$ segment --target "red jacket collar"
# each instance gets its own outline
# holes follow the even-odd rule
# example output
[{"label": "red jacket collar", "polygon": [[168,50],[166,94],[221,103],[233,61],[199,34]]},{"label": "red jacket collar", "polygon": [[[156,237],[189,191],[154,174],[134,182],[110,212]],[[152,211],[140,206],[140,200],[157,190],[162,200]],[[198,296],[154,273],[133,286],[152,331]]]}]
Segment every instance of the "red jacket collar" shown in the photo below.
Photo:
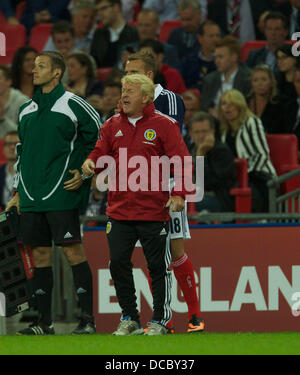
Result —
[{"label": "red jacket collar", "polygon": [[[153,115],[155,110],[155,106],[154,106],[153,102],[151,103],[146,105],[143,109],[143,117],[147,117]],[[128,116],[123,112],[123,108],[122,110],[121,108],[120,115],[123,117],[127,119],[128,119]]]}]

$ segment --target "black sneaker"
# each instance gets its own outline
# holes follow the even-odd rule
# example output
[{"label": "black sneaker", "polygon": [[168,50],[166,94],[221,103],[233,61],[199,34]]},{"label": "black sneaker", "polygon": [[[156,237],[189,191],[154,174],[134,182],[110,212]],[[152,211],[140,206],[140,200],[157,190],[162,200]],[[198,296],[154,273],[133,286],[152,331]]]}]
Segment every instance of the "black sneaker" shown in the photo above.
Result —
[{"label": "black sneaker", "polygon": [[46,325],[40,322],[41,323],[35,323],[31,324],[28,328],[23,329],[16,332],[16,335],[54,335],[55,333],[53,326],[54,325],[48,326]]},{"label": "black sneaker", "polygon": [[196,314],[192,315],[192,319],[189,321],[188,326],[187,332],[190,333],[199,332],[203,332],[205,327],[204,321],[200,316],[199,318]]},{"label": "black sneaker", "polygon": [[87,334],[92,334],[96,333],[96,327],[94,323],[93,319],[87,320],[83,318],[82,318],[79,323],[79,324],[75,330],[73,330],[72,334],[76,335]]}]

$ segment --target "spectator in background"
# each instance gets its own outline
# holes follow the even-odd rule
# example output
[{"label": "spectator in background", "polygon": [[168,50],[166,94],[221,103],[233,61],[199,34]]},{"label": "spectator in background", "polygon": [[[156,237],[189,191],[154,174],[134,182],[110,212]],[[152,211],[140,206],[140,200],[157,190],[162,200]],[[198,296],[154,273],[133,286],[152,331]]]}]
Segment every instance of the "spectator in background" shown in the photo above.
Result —
[{"label": "spectator in background", "polygon": [[137,0],[122,0],[122,13],[126,22],[130,22],[133,21],[134,13]]},{"label": "spectator in background", "polygon": [[210,73],[216,70],[215,60],[214,62],[215,55],[214,55],[217,42],[219,42],[221,38],[221,32],[219,26],[213,21],[207,20],[202,23],[199,28],[197,37],[199,44],[198,48],[192,53],[183,59],[181,64],[180,71],[187,87],[188,88],[197,88],[201,93],[202,89],[203,80],[206,74]]},{"label": "spectator in background", "polygon": [[66,85],[66,90],[70,91],[79,96],[85,99],[93,94],[102,95],[103,86],[101,82],[96,79],[95,70],[93,62],[90,56],[82,52],[76,52],[70,55],[69,55],[66,61],[67,65],[67,69],[69,81],[67,87]]},{"label": "spectator in background", "polygon": [[[138,32],[139,38],[139,42],[133,43],[125,47],[131,46],[136,50],[130,53],[135,53],[140,47],[140,43],[148,39],[152,39],[156,40],[158,38],[160,26],[158,14],[155,10],[147,8],[143,8],[139,13],[137,17],[137,23],[136,27]],[[176,47],[167,43],[163,43],[165,53],[163,62],[174,68],[179,68],[179,60],[178,53]]]},{"label": "spectator in background", "polygon": [[192,141],[189,150],[194,160],[194,165],[196,156],[204,156],[204,188],[205,192],[202,200],[196,203],[196,211],[206,210],[210,212],[234,211],[234,198],[229,194],[230,189],[236,185],[237,180],[233,154],[227,145],[216,139],[215,134],[215,129],[214,118],[206,112],[197,112],[189,119],[189,133]]},{"label": "spectator in background", "polygon": [[246,65],[251,68],[259,64],[265,63],[269,65],[273,70],[275,77],[278,73],[278,68],[276,62],[275,50],[283,44],[288,36],[289,30],[287,20],[284,15],[278,12],[269,12],[265,19],[264,26],[265,24],[265,29],[264,29],[267,45],[259,49],[251,51],[246,61]]},{"label": "spectator in background", "polygon": [[166,89],[174,92],[178,94],[182,94],[186,89],[186,87],[183,79],[179,72],[176,69],[172,68],[165,63],[163,63],[164,57],[164,47],[162,43],[157,40],[149,39],[141,42],[140,47],[140,51],[143,52],[152,54],[155,58],[157,66],[158,71],[162,74],[165,79],[166,85]]},{"label": "spectator in background", "polygon": [[33,47],[28,46],[24,46],[19,48],[14,55],[11,67],[12,77],[12,87],[19,90],[26,96],[30,98],[32,97],[36,88],[33,83],[33,75],[32,71],[34,67],[34,63],[37,52]]},{"label": "spectator in background", "polygon": [[19,22],[17,18],[16,17],[15,10],[17,1],[15,0],[1,0],[0,7],[0,12],[1,10],[3,14],[6,19],[7,23],[11,25],[19,24]]},{"label": "spectator in background", "polygon": [[[72,19],[72,27],[69,28],[70,32],[75,39],[73,48],[76,50],[80,50],[89,54],[90,50],[94,32],[96,10],[95,6],[92,2],[85,0],[81,0],[76,2],[74,6],[71,11]],[[51,51],[58,51],[53,40],[53,35],[48,40],[47,44],[45,45],[44,50]],[[54,27],[54,33],[58,33],[59,29],[55,30],[55,25]],[[62,28],[59,33],[63,32]],[[60,22],[58,25],[62,25]],[[65,30],[68,30],[67,26]],[[67,25],[67,23],[64,24]]]},{"label": "spectator in background", "polygon": [[70,15],[68,9],[68,5],[71,0],[26,0],[26,6],[23,14],[21,18],[21,23],[26,27],[28,35],[32,27],[38,24],[45,23],[53,23],[59,20],[70,20]]},{"label": "spectator in background", "polygon": [[254,115],[261,119],[264,128],[267,133],[280,133],[284,132],[283,112],[282,108],[283,102],[278,95],[277,84],[275,77],[270,67],[265,64],[260,64],[253,68],[251,75],[251,90],[247,99],[248,104],[250,109]]},{"label": "spectator in background", "polygon": [[24,103],[30,99],[18,90],[11,87],[12,83],[12,77],[11,70],[8,66],[0,65],[0,138],[4,138],[5,134],[9,131],[16,130],[18,122],[18,117],[20,106],[24,104]]},{"label": "spectator in background", "polygon": [[[144,8],[149,8],[153,9],[158,13],[160,22],[161,24],[165,21],[178,19],[179,15],[178,14],[178,10],[177,5],[178,7],[179,0],[146,0],[142,3]],[[197,0],[197,1],[201,7],[201,10],[203,15],[203,19],[205,19],[207,12],[207,0]]]},{"label": "spectator in background", "polygon": [[252,113],[249,108],[243,95],[240,91],[233,89],[224,92],[221,97],[219,105],[219,118],[221,126],[221,138],[222,142],[227,143],[235,157],[247,159],[249,182],[252,192],[252,212],[267,212],[268,208],[268,192],[267,181],[276,176],[276,172],[270,158],[269,148],[267,142],[263,126],[261,120]]},{"label": "spectator in background", "polygon": [[291,45],[283,44],[275,51],[275,54],[278,68],[280,72],[277,79],[278,83],[278,89],[281,96],[288,98],[297,97],[297,94],[293,83],[294,81],[294,77],[296,69],[296,64],[299,64],[299,57],[293,55]]},{"label": "spectator in background", "polygon": [[256,40],[260,35],[259,30],[256,28],[258,23],[259,17],[262,13],[273,8],[273,0],[213,0],[208,2],[208,13],[207,18],[215,21],[220,27],[222,29],[223,35],[229,34],[239,39],[240,43],[242,44],[250,40]]},{"label": "spectator in background", "polygon": [[278,11],[284,14],[288,21],[290,27],[289,29],[290,35],[289,33],[290,38],[295,32],[300,32],[300,0],[287,0],[283,2],[279,2],[276,6]]},{"label": "spectator in background", "polygon": [[102,121],[106,121],[107,119],[115,114],[115,110],[118,106],[119,101],[121,97],[121,83],[113,82],[107,82],[104,87],[102,98],[98,95],[92,95],[87,99],[88,103],[92,105],[98,112],[100,116]]},{"label": "spectator in background", "polygon": [[126,23],[121,10],[121,0],[96,0],[96,4],[99,15],[104,26],[95,31],[91,47],[91,54],[95,59],[98,67],[109,67],[118,66],[121,60],[122,46],[132,43],[137,42],[139,38],[135,27]]},{"label": "spectator in background", "polygon": [[[298,139],[299,149],[300,149],[300,67],[297,66],[293,81],[297,96],[296,98],[291,98],[287,101],[282,109],[284,117],[284,125],[286,133],[291,133],[296,135]],[[300,150],[298,156],[300,162]]]},{"label": "spectator in background", "polygon": [[17,159],[15,151],[16,144],[19,143],[19,139],[18,134],[16,130],[11,130],[5,134],[4,139],[4,147],[3,151],[4,155],[8,162],[0,167],[0,206],[1,210],[5,210],[8,202],[12,199],[13,195],[13,184],[15,173],[14,169],[14,165]]},{"label": "spectator in background", "polygon": [[185,91],[182,95],[182,99],[184,103],[185,110],[182,134],[188,148],[191,143],[191,139],[189,133],[188,125],[190,119],[195,113],[200,111],[200,96],[197,96],[194,92],[190,91]]},{"label": "spectator in background", "polygon": [[264,40],[266,39],[265,34],[265,28],[264,23],[265,25],[265,19],[267,15],[268,15],[270,11],[264,11],[260,16],[257,25],[257,30],[258,37],[257,35],[257,40]]},{"label": "spectator in background", "polygon": [[248,95],[250,88],[250,70],[246,67],[240,65],[240,59],[241,47],[237,39],[228,35],[219,41],[216,46],[215,53],[215,61],[218,71],[210,73],[204,77],[202,94],[201,99],[201,106],[203,110],[208,111],[208,110],[217,118],[217,109],[219,102],[221,96],[224,91],[234,88],[241,91],[244,95]]},{"label": "spectator in background", "polygon": [[197,33],[201,22],[202,13],[201,12],[201,7],[197,0],[180,0],[178,5],[178,9],[179,17],[182,23],[182,26],[174,29],[171,33],[168,39],[168,43],[175,46],[178,52],[180,61],[190,53],[194,52],[198,47]]},{"label": "spectator in background", "polygon": [[49,39],[44,49],[45,50],[58,52],[66,59],[71,53],[75,51],[75,33],[74,26],[70,22],[62,20],[54,23],[51,29],[51,39]]}]

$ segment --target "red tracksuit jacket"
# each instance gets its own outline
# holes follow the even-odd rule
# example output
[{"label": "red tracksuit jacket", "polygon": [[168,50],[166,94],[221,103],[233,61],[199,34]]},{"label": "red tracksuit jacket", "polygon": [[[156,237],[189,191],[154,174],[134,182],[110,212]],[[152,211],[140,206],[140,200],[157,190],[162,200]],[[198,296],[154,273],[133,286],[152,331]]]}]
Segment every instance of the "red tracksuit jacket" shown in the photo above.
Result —
[{"label": "red tracksuit jacket", "polygon": [[[163,191],[161,184],[162,180],[161,167],[159,172],[157,187],[158,191],[151,191],[151,173],[156,169],[151,166],[152,156],[160,157],[164,155],[170,158],[176,155],[179,161],[183,165],[184,156],[191,157],[184,142],[177,122],[173,119],[156,111],[153,102],[144,107],[143,116],[135,125],[131,124],[123,111],[107,120],[103,125],[100,132],[100,138],[97,142],[95,148],[88,157],[94,161],[98,167],[97,161],[100,156],[109,155],[113,158],[116,166],[116,191],[109,189],[106,215],[117,220],[132,220],[165,221],[169,220],[169,208],[165,207],[170,195],[169,191]],[[184,182],[183,168],[179,171],[174,165],[174,179],[177,184],[181,183],[182,189],[178,191],[172,191],[172,195],[179,195],[184,198],[186,193]],[[128,161],[137,156],[143,156],[147,162],[147,167],[143,164],[129,165]],[[133,181],[141,182],[144,178],[148,178],[147,191],[135,190],[137,185]],[[191,168],[184,173],[192,176]],[[123,186],[119,183],[119,173],[121,177]],[[169,179],[169,174],[164,176],[165,181]],[[123,191],[125,185],[130,187]],[[127,154],[127,161],[125,155],[125,149]],[[139,178],[135,179],[139,173]]]}]

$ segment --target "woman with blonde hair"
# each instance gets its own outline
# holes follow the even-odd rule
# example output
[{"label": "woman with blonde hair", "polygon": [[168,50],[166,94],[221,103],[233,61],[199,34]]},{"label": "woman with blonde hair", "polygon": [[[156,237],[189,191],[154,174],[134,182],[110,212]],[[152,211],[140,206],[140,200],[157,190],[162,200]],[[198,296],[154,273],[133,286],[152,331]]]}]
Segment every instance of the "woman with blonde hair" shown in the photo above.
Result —
[{"label": "woman with blonde hair", "polygon": [[282,99],[278,95],[277,84],[276,79],[270,67],[265,64],[259,64],[252,69],[251,76],[251,90],[247,98],[248,105],[254,115],[260,118],[264,128],[267,133],[280,133],[285,132],[284,127],[282,104]]},{"label": "woman with blonde hair", "polygon": [[270,158],[269,148],[267,142],[261,120],[256,116],[252,112],[249,108],[243,94],[237,90],[233,89],[224,92],[221,97],[219,104],[219,113],[221,140],[225,143],[227,143],[236,157],[246,159],[248,163],[249,182],[252,189],[252,212],[265,212],[268,208],[268,194],[267,181],[272,177],[276,176],[276,172]]}]

